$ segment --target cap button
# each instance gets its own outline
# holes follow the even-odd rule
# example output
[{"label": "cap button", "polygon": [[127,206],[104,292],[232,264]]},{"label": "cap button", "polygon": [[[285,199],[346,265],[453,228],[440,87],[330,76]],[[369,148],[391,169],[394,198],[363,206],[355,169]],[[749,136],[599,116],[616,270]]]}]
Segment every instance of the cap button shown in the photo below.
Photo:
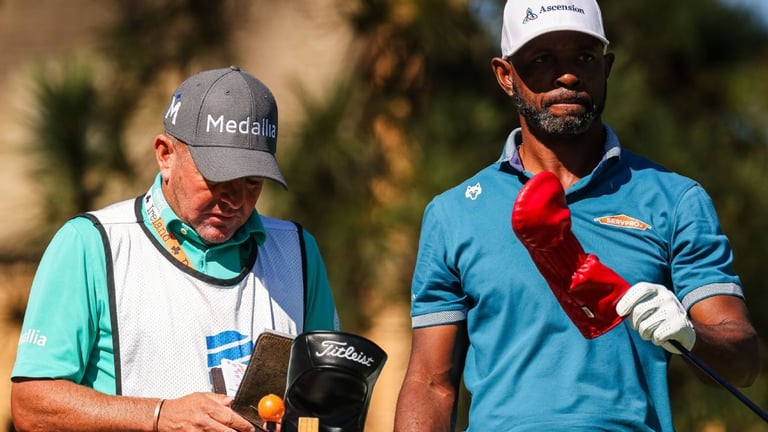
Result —
[{"label": "cap button", "polygon": [[235,65],[231,65],[230,68],[233,71],[240,71],[240,68],[239,67]]}]

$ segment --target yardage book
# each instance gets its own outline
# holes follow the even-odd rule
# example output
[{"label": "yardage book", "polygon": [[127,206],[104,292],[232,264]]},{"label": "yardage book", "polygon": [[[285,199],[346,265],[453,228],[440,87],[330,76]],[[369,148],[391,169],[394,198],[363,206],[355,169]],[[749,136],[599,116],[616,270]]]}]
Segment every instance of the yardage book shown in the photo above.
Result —
[{"label": "yardage book", "polygon": [[266,330],[257,337],[248,365],[243,365],[236,362],[222,362],[221,367],[212,368],[210,373],[214,392],[234,396],[231,408],[252,423],[262,427],[263,422],[258,414],[258,404],[261,398],[268,394],[273,394],[283,397],[285,392],[287,371],[293,336],[269,330]]}]

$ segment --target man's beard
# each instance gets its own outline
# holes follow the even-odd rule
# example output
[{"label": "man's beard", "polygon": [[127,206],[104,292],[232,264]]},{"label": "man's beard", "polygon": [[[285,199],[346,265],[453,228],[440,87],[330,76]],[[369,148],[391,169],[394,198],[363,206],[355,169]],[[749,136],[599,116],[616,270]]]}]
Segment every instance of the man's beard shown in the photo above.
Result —
[{"label": "man's beard", "polygon": [[529,128],[554,135],[568,135],[573,136],[586,132],[592,125],[595,120],[600,117],[604,106],[604,102],[597,105],[593,105],[583,114],[575,115],[555,116],[548,111],[546,106],[539,110],[529,104],[519,96],[518,88],[515,82],[512,98],[519,114],[525,118]]}]

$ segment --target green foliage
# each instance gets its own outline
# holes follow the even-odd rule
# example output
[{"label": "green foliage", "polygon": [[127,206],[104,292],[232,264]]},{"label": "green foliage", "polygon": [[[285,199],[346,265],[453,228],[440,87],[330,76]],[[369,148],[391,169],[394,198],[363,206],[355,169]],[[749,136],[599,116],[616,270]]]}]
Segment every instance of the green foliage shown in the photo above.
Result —
[{"label": "green foliage", "polygon": [[50,211],[47,217],[60,220],[74,210],[89,204],[89,191],[85,184],[85,171],[89,164],[87,149],[87,137],[93,113],[97,111],[95,93],[92,83],[92,73],[86,65],[72,63],[65,66],[55,74],[40,66],[33,73],[35,84],[34,92],[40,108],[35,117],[33,126],[35,133],[33,148],[40,161],[33,175],[51,183],[46,199],[51,205]]},{"label": "green foliage", "polygon": [[39,254],[55,230],[68,218],[80,212],[94,209],[93,205],[112,180],[130,181],[134,171],[126,156],[124,138],[127,126],[142,100],[143,93],[150,91],[164,72],[183,72],[193,62],[220,62],[231,57],[229,45],[231,34],[236,28],[231,21],[249,5],[193,0],[137,1],[114,0],[100,6],[112,8],[116,20],[100,31],[100,52],[89,58],[53,62],[37,66],[33,75],[36,112],[36,122],[32,125],[34,140],[31,146],[39,162],[34,177],[45,193],[45,225],[34,243],[38,250],[30,254]]},{"label": "green foliage", "polygon": [[119,148],[103,144],[96,134],[101,107],[94,81],[93,67],[87,59],[77,59],[59,66],[39,65],[32,69],[33,89],[38,109],[33,115],[33,140],[31,144],[32,154],[39,160],[33,173],[43,189],[45,200],[45,220],[49,223],[38,235],[42,244],[64,220],[79,212],[92,208],[93,200],[102,190],[103,182],[94,181],[94,174],[111,172],[129,174],[127,165],[117,165],[103,162],[122,159]]},{"label": "green foliage", "polygon": [[290,148],[292,153],[281,156],[281,163],[290,179],[290,199],[276,205],[292,217],[312,222],[308,225],[319,241],[339,304],[342,323],[349,329],[363,330],[381,301],[407,302],[422,210],[431,197],[497,158],[505,132],[503,122],[517,117],[503,107],[507,103],[491,75],[490,61],[493,49],[487,35],[469,13],[465,3],[424,0],[412,2],[362,2],[346,13],[362,44],[362,54],[328,101],[305,101],[306,119]]}]

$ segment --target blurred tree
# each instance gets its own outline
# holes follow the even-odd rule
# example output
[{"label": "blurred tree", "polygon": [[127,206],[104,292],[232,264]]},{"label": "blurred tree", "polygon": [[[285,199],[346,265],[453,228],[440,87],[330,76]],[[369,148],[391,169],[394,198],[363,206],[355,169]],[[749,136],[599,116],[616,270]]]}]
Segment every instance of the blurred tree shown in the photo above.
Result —
[{"label": "blurred tree", "polygon": [[[749,11],[730,9],[715,0],[668,2],[652,0],[641,3],[622,4],[622,8],[603,6],[611,47],[617,54],[617,61],[609,81],[609,100],[605,118],[616,130],[624,145],[700,182],[708,190],[718,211],[723,230],[729,235],[734,250],[736,271],[741,276],[753,321],[760,334],[768,335],[768,317],[765,312],[767,297],[764,269],[764,251],[768,250],[768,125],[768,84],[762,77],[768,75],[768,32],[762,23]],[[676,425],[680,431],[696,431],[719,427],[728,431],[764,430],[765,425],[735,398],[720,388],[701,385],[682,361],[675,359],[671,365],[670,381]],[[759,405],[768,408],[768,391],[763,373],[757,383],[744,392]]]},{"label": "blurred tree", "polygon": [[231,59],[230,38],[237,27],[234,23],[236,17],[250,6],[250,2],[213,2],[198,0],[115,0],[100,6],[110,8],[115,21],[100,31],[100,51],[91,59],[63,60],[60,65],[50,64],[37,66],[34,78],[37,111],[32,147],[39,160],[39,168],[33,174],[43,188],[45,196],[45,226],[39,230],[39,238],[29,243],[37,246],[31,254],[39,254],[50,237],[64,220],[80,212],[92,209],[94,202],[115,174],[129,181],[134,171],[126,157],[123,140],[126,127],[141,101],[141,96],[152,88],[164,72],[184,74],[192,62],[219,62]]},{"label": "blurred tree", "polygon": [[[103,124],[112,145],[121,147],[126,125],[141,101],[140,96],[153,86],[164,72],[188,75],[187,69],[194,63],[211,64],[227,63],[233,56],[231,45],[232,34],[238,29],[237,17],[248,11],[252,2],[242,1],[216,2],[201,0],[113,0],[107,6],[113,9],[111,13],[117,21],[101,30],[101,50],[111,67],[101,93],[105,106]],[[120,166],[125,164],[125,158],[116,161]]]},{"label": "blurred tree", "polygon": [[490,72],[491,40],[470,13],[465,2],[447,2],[440,0],[406,1],[375,0],[360,2],[338,2],[357,36],[351,72],[328,102],[305,100],[306,120],[291,152],[282,160],[286,171],[291,172],[291,196],[276,205],[292,217],[313,221],[312,229],[321,243],[346,328],[365,329],[368,317],[386,301],[408,302],[408,296],[402,292],[409,286],[422,210],[430,197],[497,157],[507,124],[515,121],[514,116],[501,106],[506,103]]},{"label": "blurred tree", "polygon": [[[93,73],[84,62],[74,62],[63,65],[57,72],[49,68],[39,67],[34,70],[35,90],[35,97],[40,108],[32,126],[35,132],[33,143],[33,154],[37,156],[39,162],[33,173],[44,190],[46,207],[45,220],[62,221],[80,209],[89,208],[92,199],[99,191],[101,184],[87,184],[86,173],[93,162],[88,153],[88,134],[92,130],[94,113],[98,111],[95,89],[92,82]],[[52,228],[41,233],[47,238],[52,234]]]},{"label": "blurred tree", "polygon": [[[673,3],[655,0],[618,8],[606,8],[606,23],[619,57],[611,77],[609,103],[606,118],[619,132],[625,145],[701,182],[711,194],[720,215],[723,228],[733,241],[737,269],[741,275],[752,307],[766,303],[762,257],[752,251],[768,250],[768,221],[764,216],[768,210],[768,152],[768,83],[762,78],[768,68],[768,32],[754,16],[745,11],[727,9],[715,0]],[[768,331],[768,315],[752,313],[757,326]]]}]

